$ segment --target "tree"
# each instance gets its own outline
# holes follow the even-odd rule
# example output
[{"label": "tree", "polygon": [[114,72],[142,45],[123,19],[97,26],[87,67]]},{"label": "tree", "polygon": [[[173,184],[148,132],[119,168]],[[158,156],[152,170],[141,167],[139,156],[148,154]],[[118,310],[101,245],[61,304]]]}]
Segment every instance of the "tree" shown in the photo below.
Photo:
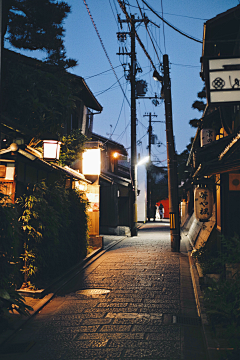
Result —
[{"label": "tree", "polygon": [[75,160],[79,159],[79,155],[83,152],[84,147],[84,143],[87,139],[87,137],[81,133],[81,130],[77,129],[76,130],[72,130],[71,134],[62,136],[61,141],[62,143],[60,157],[60,162],[62,166],[66,166],[64,165],[70,166]]},{"label": "tree", "polygon": [[40,61],[26,57],[5,49],[3,53],[2,76],[2,123],[7,125],[7,129],[18,129],[25,137],[25,141],[29,142],[33,137],[40,139],[42,134],[48,131],[55,133],[60,133],[65,119],[70,115],[75,107],[76,93],[74,86],[67,75],[66,69],[76,65],[76,60],[67,59],[63,42],[64,30],[62,24],[64,19],[70,11],[70,7],[64,1],[48,0],[3,0],[3,39],[18,49],[41,50],[45,51],[47,55],[45,61]]},{"label": "tree", "polygon": [[[206,96],[205,85],[202,90],[197,95],[200,100],[196,100],[192,105],[193,110],[194,109],[196,109],[200,112],[203,113],[204,110],[206,106],[206,102],[202,100],[206,98]],[[200,119],[195,118],[191,120],[190,119],[189,124],[193,127],[198,127]]]},{"label": "tree", "polygon": [[64,19],[70,11],[70,6],[68,6],[66,2],[51,0],[3,0],[3,39],[9,41],[12,46],[19,49],[38,50],[44,50],[47,54],[47,63],[60,66],[65,69],[67,68],[76,66],[76,61],[72,59],[67,59],[63,41],[64,33],[64,29],[62,25]]}]

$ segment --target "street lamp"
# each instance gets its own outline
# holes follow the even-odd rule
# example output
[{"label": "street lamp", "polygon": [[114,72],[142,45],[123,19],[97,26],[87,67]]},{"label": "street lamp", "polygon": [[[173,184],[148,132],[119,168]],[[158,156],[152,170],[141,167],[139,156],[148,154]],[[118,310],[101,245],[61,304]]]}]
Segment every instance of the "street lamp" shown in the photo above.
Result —
[{"label": "street lamp", "polygon": [[153,75],[153,79],[156,81],[163,82],[163,77],[156,71],[158,70],[154,70]]},{"label": "street lamp", "polygon": [[147,156],[145,157],[138,161],[139,162],[135,165],[138,166],[148,163],[146,162],[149,162],[150,158],[151,157]]}]

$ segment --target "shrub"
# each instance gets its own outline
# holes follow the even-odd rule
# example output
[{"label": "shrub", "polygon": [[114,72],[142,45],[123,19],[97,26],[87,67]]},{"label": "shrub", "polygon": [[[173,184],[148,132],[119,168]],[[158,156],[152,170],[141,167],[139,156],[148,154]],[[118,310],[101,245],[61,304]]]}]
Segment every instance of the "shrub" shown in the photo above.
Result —
[{"label": "shrub", "polygon": [[216,271],[222,275],[218,283],[213,280],[209,287],[204,288],[204,303],[209,321],[213,329],[220,338],[228,339],[230,346],[239,350],[240,324],[240,273],[236,271],[234,275],[230,277],[226,277],[226,265],[240,264],[240,240],[239,236],[235,234],[232,238],[221,237],[221,251],[216,252],[214,253],[209,250],[207,244],[205,244],[193,254],[200,264],[204,274]]},{"label": "shrub", "polygon": [[[75,190],[65,189],[63,183],[57,182],[48,186],[43,182],[27,188],[27,193],[17,200],[18,204],[21,209],[22,214],[20,218],[23,235],[23,245],[25,251],[22,257],[24,262],[22,270],[31,282],[42,283],[58,275],[79,261],[86,255],[87,247],[87,216],[86,211],[87,207],[87,203],[83,198],[81,193]],[[25,282],[29,283],[25,277]]]},{"label": "shrub", "polygon": [[7,324],[7,314],[14,309],[20,313],[26,315],[31,308],[26,305],[23,298],[18,293],[16,289],[19,285],[21,280],[19,274],[19,239],[20,231],[18,221],[17,222],[18,216],[16,206],[10,202],[8,197],[0,193],[0,217],[1,221],[0,230],[0,275],[0,319],[1,327],[5,327]]}]

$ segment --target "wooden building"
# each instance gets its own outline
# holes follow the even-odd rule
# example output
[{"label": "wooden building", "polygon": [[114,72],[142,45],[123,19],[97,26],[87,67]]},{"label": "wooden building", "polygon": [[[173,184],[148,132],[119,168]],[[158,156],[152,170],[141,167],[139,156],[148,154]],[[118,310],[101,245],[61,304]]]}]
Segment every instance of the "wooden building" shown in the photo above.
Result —
[{"label": "wooden building", "polygon": [[[193,215],[191,226],[196,228],[192,245],[198,247],[204,242],[211,239],[218,241],[219,235],[223,235],[227,238],[236,234],[240,235],[240,223],[238,219],[240,212],[240,21],[240,5],[239,5],[207,21],[204,25],[201,78],[205,81],[207,97],[207,105],[195,136],[187,163],[189,174],[188,181],[185,182],[185,200],[189,216]],[[214,203],[212,215],[206,223],[197,220],[192,213],[194,203],[193,198],[193,192],[196,187],[208,188],[212,191]]]}]

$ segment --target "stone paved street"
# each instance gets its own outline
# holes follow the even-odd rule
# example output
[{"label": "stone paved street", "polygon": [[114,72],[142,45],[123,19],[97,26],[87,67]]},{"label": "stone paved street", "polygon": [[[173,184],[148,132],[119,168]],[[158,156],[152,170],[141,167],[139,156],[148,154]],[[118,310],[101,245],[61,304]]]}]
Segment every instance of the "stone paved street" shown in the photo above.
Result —
[{"label": "stone paved street", "polygon": [[[0,355],[1,360],[53,360],[62,359],[66,360],[123,359],[158,359],[165,360],[169,359],[202,360],[206,359],[200,325],[197,314],[189,269],[188,258],[183,244],[181,244],[181,253],[173,253],[170,249],[169,225],[167,221],[144,224],[139,231],[138,237],[126,238],[100,257],[80,274],[73,278],[42,311],[33,318],[12,338],[6,353]],[[87,291],[88,289],[98,289],[102,291]]]}]

